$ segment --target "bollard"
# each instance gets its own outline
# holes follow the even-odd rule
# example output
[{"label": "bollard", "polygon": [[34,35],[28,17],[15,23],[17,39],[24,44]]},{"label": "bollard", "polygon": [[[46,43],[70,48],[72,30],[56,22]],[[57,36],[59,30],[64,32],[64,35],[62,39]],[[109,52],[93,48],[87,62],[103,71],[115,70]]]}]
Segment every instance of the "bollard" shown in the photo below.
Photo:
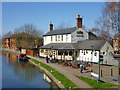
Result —
[{"label": "bollard", "polygon": [[111,76],[113,76],[113,69],[111,67]]},{"label": "bollard", "polygon": [[101,78],[102,76],[102,68],[101,70]]}]

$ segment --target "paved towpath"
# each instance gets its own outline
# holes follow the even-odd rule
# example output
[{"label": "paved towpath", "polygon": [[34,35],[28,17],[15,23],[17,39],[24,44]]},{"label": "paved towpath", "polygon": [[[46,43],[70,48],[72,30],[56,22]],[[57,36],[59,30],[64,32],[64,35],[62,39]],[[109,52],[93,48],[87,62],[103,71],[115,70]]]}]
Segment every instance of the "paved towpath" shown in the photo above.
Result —
[{"label": "paved towpath", "polygon": [[[70,67],[66,67],[62,65],[60,65],[56,63],[57,64],[53,63],[46,63],[46,60],[42,58],[35,57],[29,56],[30,57],[35,59],[50,66],[57,70],[58,71],[63,74],[68,78],[74,83],[76,84],[78,88],[91,88],[91,86],[90,86],[86,83],[79,79],[75,76],[74,77],[74,73],[76,75],[80,75],[81,74],[79,69],[74,69]],[[84,74],[85,74],[85,73],[84,72]]]}]

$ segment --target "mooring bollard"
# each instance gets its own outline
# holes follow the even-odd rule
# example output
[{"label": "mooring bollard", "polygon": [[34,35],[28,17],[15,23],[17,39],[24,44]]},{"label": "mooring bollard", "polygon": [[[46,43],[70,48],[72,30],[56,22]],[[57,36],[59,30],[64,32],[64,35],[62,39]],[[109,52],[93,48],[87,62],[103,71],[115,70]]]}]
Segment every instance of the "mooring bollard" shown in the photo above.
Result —
[{"label": "mooring bollard", "polygon": [[102,68],[101,70],[101,78],[102,76]]},{"label": "mooring bollard", "polygon": [[111,67],[111,76],[113,76],[113,69]]}]

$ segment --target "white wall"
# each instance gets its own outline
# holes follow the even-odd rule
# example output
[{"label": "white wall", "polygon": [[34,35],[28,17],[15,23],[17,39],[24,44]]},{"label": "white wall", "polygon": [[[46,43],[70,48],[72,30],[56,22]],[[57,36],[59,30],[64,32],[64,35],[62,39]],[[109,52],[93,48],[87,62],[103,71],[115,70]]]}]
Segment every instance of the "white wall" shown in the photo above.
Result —
[{"label": "white wall", "polygon": [[[72,43],[76,43],[78,41],[85,40],[89,39],[88,33],[84,30],[80,28],[78,28],[78,29],[74,31],[71,35],[71,39]],[[81,35],[76,32],[78,31],[82,31],[83,33],[83,37],[79,37],[81,36],[78,37],[77,35]]]},{"label": "white wall", "polygon": [[[83,54],[81,49],[79,55],[79,60],[87,61],[92,62],[98,62],[99,60],[99,51],[94,51],[93,50],[93,54],[91,54],[92,50],[87,50],[88,53],[86,53],[86,50],[83,50]],[[96,52],[96,56],[95,57],[95,52]],[[85,56],[84,54],[85,51]]]},{"label": "white wall", "polygon": [[[102,48],[101,51],[101,53],[105,52],[104,56],[102,53],[104,59],[103,60],[104,65],[105,64],[118,66],[118,61],[114,59],[114,55],[113,57],[114,52],[113,48],[107,41]],[[107,49],[108,49],[108,50],[107,51]]]},{"label": "white wall", "polygon": [[[56,35],[52,35],[52,42],[51,40],[51,36],[45,36],[43,37],[44,43],[44,45],[51,43],[71,43],[71,34],[64,34],[63,37],[63,41],[60,39],[62,39],[62,35]],[[57,36],[57,41],[55,40],[56,36]],[[67,41],[66,39],[67,37]],[[66,37],[66,35],[67,35],[67,36]],[[59,39],[59,37],[60,37],[60,38]]]}]

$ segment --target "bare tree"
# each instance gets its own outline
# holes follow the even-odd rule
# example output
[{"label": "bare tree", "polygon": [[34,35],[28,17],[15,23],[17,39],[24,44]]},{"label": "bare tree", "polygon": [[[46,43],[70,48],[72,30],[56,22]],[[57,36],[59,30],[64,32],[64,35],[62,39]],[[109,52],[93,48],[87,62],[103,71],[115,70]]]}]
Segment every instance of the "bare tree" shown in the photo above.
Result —
[{"label": "bare tree", "polygon": [[119,2],[106,2],[105,6],[102,12],[103,23],[104,29],[105,30],[109,31],[113,39],[114,35],[118,34],[118,27],[119,23],[120,23],[118,19],[119,17],[119,9],[120,7],[117,6],[120,4]]},{"label": "bare tree", "polygon": [[31,36],[37,37],[41,36],[43,33],[43,31],[39,30],[38,30],[36,26],[32,24],[26,24],[20,27],[15,29],[14,32],[15,34],[23,32],[28,34],[29,35],[33,35]]},{"label": "bare tree", "polygon": [[58,29],[62,29],[69,28],[71,25],[67,23],[67,24],[63,21],[61,22],[60,23],[55,29],[55,30]]}]

